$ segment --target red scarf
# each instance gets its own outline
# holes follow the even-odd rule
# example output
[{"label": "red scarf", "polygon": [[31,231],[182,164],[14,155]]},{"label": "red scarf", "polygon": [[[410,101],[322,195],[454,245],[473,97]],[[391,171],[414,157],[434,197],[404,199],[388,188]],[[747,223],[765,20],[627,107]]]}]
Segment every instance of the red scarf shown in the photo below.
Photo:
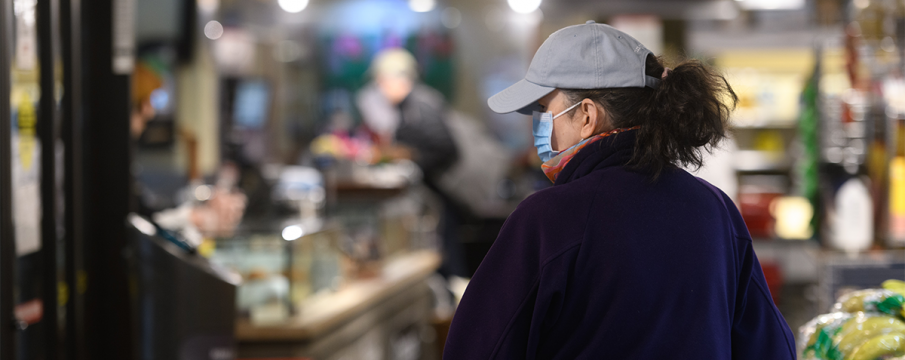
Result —
[{"label": "red scarf", "polygon": [[636,126],[629,128],[619,128],[593,136],[564,151],[542,164],[541,168],[547,177],[553,182],[555,182],[559,174],[571,160],[580,150],[593,143],[612,135],[631,130],[635,130],[640,128],[640,126]]}]

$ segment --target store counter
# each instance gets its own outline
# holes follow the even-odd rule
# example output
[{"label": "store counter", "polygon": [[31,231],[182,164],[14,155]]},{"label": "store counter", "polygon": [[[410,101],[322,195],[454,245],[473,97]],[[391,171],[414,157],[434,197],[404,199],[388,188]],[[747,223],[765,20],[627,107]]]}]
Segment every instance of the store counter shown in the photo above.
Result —
[{"label": "store counter", "polygon": [[430,327],[432,312],[432,296],[425,280],[440,266],[441,258],[436,252],[423,250],[397,256],[386,261],[379,277],[350,282],[337,291],[313,296],[304,300],[298,313],[285,322],[271,325],[252,324],[249,320],[239,319],[236,325],[239,358],[286,357],[298,357],[324,360],[346,358],[355,359],[378,358],[431,358],[435,355],[434,344],[436,338]]}]

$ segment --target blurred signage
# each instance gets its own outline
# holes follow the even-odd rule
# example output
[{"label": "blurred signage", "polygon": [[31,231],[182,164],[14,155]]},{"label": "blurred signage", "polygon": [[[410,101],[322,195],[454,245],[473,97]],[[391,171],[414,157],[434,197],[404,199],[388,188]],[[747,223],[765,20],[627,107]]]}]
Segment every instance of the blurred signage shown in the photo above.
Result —
[{"label": "blurred signage", "polygon": [[43,316],[43,305],[41,299],[33,299],[33,300],[20,304],[16,305],[14,310],[15,318],[19,321],[23,322],[29,325],[39,322]]},{"label": "blurred signage", "polygon": [[736,0],[743,9],[750,10],[791,10],[802,9],[805,4],[805,0]]},{"label": "blurred signage", "polygon": [[36,136],[36,125],[37,121],[34,101],[28,91],[21,88],[14,88],[15,94],[14,99],[17,106],[14,116],[16,125],[13,129],[12,145],[14,154],[13,159],[12,178],[13,192],[13,218],[15,231],[16,253],[21,256],[38,251],[41,247],[40,236],[40,220],[41,216],[40,191],[40,168],[35,160],[40,158],[40,152],[39,141]]},{"label": "blurred signage", "polygon": [[20,96],[17,118],[18,130],[18,153],[20,162],[22,169],[27,171],[31,169],[34,161],[34,153],[36,149],[36,125],[37,121],[34,103],[27,92],[22,92]]}]

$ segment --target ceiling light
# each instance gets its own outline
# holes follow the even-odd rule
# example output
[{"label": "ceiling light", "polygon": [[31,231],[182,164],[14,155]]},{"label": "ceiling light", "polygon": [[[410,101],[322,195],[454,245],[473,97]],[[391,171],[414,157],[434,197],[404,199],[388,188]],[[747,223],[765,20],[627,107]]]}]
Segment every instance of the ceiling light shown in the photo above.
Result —
[{"label": "ceiling light", "polygon": [[795,10],[804,8],[805,0],[743,0],[738,2],[741,6],[741,7],[747,10]]},{"label": "ceiling light", "polygon": [[296,13],[300,12],[306,8],[310,0],[278,0],[279,6],[285,11],[291,13]]},{"label": "ceiling light", "polygon": [[415,12],[427,12],[432,10],[435,6],[435,0],[409,0],[408,4],[411,10]]},{"label": "ceiling light", "polygon": [[526,14],[530,13],[538,9],[541,4],[542,0],[508,0],[508,3],[511,9],[517,13]]},{"label": "ceiling light", "polygon": [[206,37],[212,40],[219,39],[223,34],[224,30],[222,24],[215,20],[212,20],[207,23],[204,28],[204,33]]}]

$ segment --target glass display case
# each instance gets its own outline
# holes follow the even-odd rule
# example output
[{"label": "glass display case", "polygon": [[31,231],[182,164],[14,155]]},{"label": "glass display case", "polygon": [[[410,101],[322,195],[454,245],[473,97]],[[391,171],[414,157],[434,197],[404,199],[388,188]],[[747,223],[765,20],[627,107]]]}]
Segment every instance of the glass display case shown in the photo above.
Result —
[{"label": "glass display case", "polygon": [[280,321],[299,311],[299,304],[315,293],[335,291],[351,276],[345,270],[348,257],[344,255],[339,246],[342,232],[338,223],[330,223],[315,229],[304,230],[299,224],[287,225],[281,229],[277,227],[270,231],[264,229],[244,230],[234,236],[217,240],[216,248],[211,257],[214,262],[232,269],[242,275],[244,283],[238,288],[237,305],[241,315],[250,317],[253,322],[267,322]]},{"label": "glass display case", "polygon": [[[212,261],[242,274],[243,284],[239,286],[237,297],[238,313],[253,324],[272,324],[284,322],[305,312],[305,307],[353,283],[382,277],[388,262],[417,250],[436,250],[436,231],[439,217],[436,202],[430,192],[414,181],[399,182],[393,186],[377,186],[368,182],[343,180],[328,172],[324,177],[326,185],[320,197],[326,197],[326,204],[306,206],[307,200],[301,201],[300,212],[285,216],[281,219],[264,219],[252,222],[243,222],[232,236],[215,239],[214,249],[210,255]],[[306,207],[316,207],[318,211],[304,211]],[[387,172],[385,167],[372,170]],[[293,188],[279,185],[276,189]],[[299,198],[311,197],[295,194]]]}]

